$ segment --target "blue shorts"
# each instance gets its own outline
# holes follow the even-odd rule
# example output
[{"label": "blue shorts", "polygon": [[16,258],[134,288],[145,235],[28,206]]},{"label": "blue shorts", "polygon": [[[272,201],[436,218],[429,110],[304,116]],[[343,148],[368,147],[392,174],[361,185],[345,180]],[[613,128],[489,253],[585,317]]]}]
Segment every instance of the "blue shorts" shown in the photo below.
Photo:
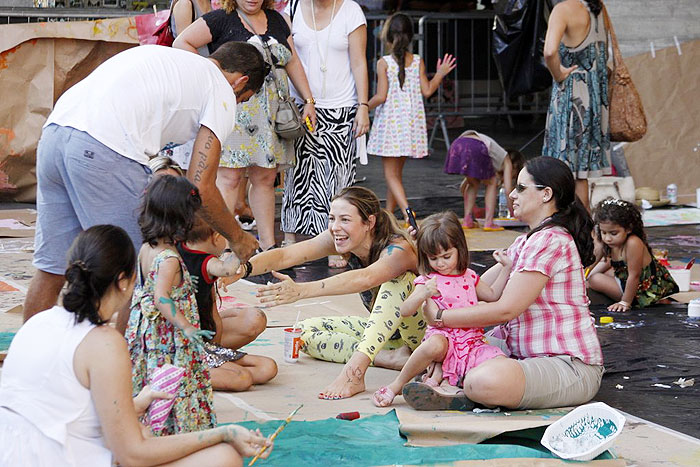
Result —
[{"label": "blue shorts", "polygon": [[138,251],[143,241],[137,220],[139,207],[144,190],[151,177],[151,169],[113,151],[86,133],[72,128],[52,124],[44,129],[37,150],[37,219],[33,265],[39,270],[54,274],[63,275],[66,267],[66,255],[73,241],[81,231],[98,224],[112,224],[123,228],[129,235]]}]

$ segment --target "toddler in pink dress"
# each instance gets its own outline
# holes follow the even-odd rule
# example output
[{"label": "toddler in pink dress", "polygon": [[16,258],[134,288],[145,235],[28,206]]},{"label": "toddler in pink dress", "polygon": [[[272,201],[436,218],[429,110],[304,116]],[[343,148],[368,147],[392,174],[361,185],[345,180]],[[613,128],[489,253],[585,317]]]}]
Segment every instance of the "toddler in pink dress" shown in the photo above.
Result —
[{"label": "toddler in pink dress", "polygon": [[[430,216],[423,222],[417,235],[418,255],[418,268],[422,275],[415,279],[416,288],[400,309],[402,316],[413,316],[423,305],[423,310],[436,314],[438,324],[445,313],[454,308],[463,308],[477,304],[478,300],[495,301],[500,297],[510,274],[512,263],[504,251],[496,251],[493,256],[501,266],[498,276],[490,285],[469,268],[469,252],[459,219],[454,212],[442,212]],[[380,407],[390,406],[395,397],[411,379],[428,368],[423,381],[434,386],[438,386],[445,377],[452,386],[460,386],[465,373],[486,360],[505,356],[499,348],[488,344],[484,340],[483,328],[446,328],[439,325],[428,326],[423,342],[413,353],[395,380],[374,393],[373,402]]]}]

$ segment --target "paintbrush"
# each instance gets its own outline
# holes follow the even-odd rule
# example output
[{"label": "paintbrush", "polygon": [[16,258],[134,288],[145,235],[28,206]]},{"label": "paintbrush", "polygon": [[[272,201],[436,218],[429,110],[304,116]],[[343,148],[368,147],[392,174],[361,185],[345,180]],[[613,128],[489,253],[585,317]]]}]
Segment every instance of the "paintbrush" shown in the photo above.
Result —
[{"label": "paintbrush", "polygon": [[693,265],[695,262],[696,258],[694,256],[687,264],[685,268],[686,269],[691,269]]},{"label": "paintbrush", "polygon": [[[277,436],[286,426],[290,422],[293,417],[303,406],[302,404],[290,413],[290,414],[276,430],[270,437],[270,441],[274,441]],[[249,462],[248,467],[252,466],[265,451],[268,447],[267,445],[262,447],[251,461]]]}]

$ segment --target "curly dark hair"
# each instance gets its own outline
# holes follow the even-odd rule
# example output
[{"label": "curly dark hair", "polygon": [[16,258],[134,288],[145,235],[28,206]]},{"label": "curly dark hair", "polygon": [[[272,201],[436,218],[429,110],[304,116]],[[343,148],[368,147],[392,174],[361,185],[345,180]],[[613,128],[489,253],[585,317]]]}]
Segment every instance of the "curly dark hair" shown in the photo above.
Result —
[{"label": "curly dark hair", "polygon": [[573,238],[584,267],[591,265],[595,260],[593,241],[591,234],[593,229],[593,220],[575,192],[575,181],[572,173],[567,164],[555,158],[541,156],[529,160],[525,163],[525,168],[536,184],[551,188],[555,202],[557,210],[548,220],[528,233],[528,237],[537,231],[554,226],[559,226],[565,228]]},{"label": "curly dark hair", "polygon": [[186,240],[187,234],[192,228],[194,224],[196,211],[201,207],[201,200],[198,189],[185,177],[177,177],[170,175],[163,175],[153,179],[146,189],[146,193],[142,203],[138,220],[143,238],[143,242],[155,247],[159,239],[166,239],[173,243]]},{"label": "curly dark hair", "polygon": [[[641,239],[651,254],[651,248],[648,243],[643,224],[642,212],[638,206],[630,202],[610,197],[599,202],[594,209],[594,221],[596,226],[602,222],[609,222],[618,225],[624,229],[629,230],[631,234],[635,235]],[[610,247],[604,244],[604,252],[606,256],[610,255]],[[602,240],[599,229],[596,229],[596,234],[599,240]]]},{"label": "curly dark hair", "polygon": [[130,277],[134,274],[136,263],[136,253],[133,243],[127,234],[122,228],[111,225],[96,225],[80,233],[73,243],[68,252],[67,257],[68,266],[65,272],[67,286],[62,298],[62,302],[65,309],[75,314],[76,323],[79,323],[86,319],[92,324],[101,325],[107,322],[99,316],[100,301],[111,285],[116,285],[121,277]]}]

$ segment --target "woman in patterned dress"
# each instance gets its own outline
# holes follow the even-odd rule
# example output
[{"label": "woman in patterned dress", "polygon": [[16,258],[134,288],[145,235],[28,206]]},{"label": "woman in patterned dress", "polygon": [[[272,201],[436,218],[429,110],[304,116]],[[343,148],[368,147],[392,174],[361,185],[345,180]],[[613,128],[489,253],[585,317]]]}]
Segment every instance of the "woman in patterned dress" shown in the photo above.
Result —
[{"label": "woman in patterned dress", "polygon": [[[281,77],[275,81],[273,71],[268,75],[262,89],[245,103],[238,105],[236,109],[236,125],[233,133],[222,145],[222,153],[217,184],[231,213],[235,210],[239,193],[239,184],[244,182],[246,171],[251,183],[249,201],[256,221],[261,251],[275,246],[274,224],[275,208],[274,184],[277,172],[296,165],[293,141],[279,138],[274,129],[275,118],[278,98],[277,83],[284,87],[283,91],[288,94],[286,74],[306,101],[303,110],[303,118],[309,117],[312,125],[316,126],[316,114],[314,102],[304,70],[295,49],[289,26],[281,14],[273,9],[274,2],[270,0],[245,1],[241,0],[223,0],[222,9],[209,12],[195,22],[178,36],[173,46],[194,52],[199,47],[208,44],[210,51],[216,50],[220,45],[231,40],[252,42],[267,58],[269,50]],[[267,48],[262,45],[260,38],[265,41]]]},{"label": "woman in patterned dress", "polygon": [[550,16],[545,42],[544,55],[546,64],[554,79],[547,118],[543,151],[543,155],[557,158],[567,163],[576,180],[576,193],[589,211],[588,178],[611,174],[611,166],[608,83],[607,68],[607,36],[601,11],[602,5],[600,0],[565,0],[554,7]]}]

